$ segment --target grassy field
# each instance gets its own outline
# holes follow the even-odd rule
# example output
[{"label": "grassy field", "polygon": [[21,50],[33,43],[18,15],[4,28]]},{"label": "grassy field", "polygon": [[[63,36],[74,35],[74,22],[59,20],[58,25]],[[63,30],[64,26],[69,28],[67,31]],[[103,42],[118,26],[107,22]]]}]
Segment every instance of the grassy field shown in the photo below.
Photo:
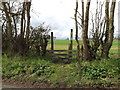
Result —
[{"label": "grassy field", "polygon": [[[54,49],[57,50],[68,50],[68,46],[70,42],[69,40],[56,40],[54,43]],[[119,41],[120,43],[120,41],[116,40],[115,41],[114,39],[113,44],[111,48],[110,53],[118,53],[118,51],[120,51]],[[76,42],[77,41],[73,40],[73,49],[76,49]],[[47,48],[48,49],[50,49],[50,41]],[[82,44],[81,40],[80,43],[81,44]]]}]

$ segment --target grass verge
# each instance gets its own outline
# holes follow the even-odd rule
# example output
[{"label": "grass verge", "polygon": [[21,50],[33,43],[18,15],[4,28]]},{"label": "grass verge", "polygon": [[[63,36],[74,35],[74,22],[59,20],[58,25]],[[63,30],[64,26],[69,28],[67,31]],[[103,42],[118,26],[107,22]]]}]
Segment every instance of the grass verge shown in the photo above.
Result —
[{"label": "grass verge", "polygon": [[120,59],[118,58],[114,59],[100,60],[95,60],[90,62],[86,61],[76,62],[72,62],[69,64],[60,63],[58,64],[53,63],[53,61],[52,60],[40,57],[23,57],[17,56],[10,58],[4,55],[2,59],[2,66],[3,78],[5,78],[17,80],[23,81],[40,82],[46,82],[55,85],[61,85],[65,87],[79,87],[83,86],[102,87],[109,87],[113,85],[120,84]]}]

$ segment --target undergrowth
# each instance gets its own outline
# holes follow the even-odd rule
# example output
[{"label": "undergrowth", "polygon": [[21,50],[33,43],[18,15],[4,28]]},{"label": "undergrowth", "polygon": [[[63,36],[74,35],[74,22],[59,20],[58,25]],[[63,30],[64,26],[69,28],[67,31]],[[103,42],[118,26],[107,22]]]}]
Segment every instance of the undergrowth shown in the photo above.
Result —
[{"label": "undergrowth", "polygon": [[34,82],[47,82],[51,84],[60,85],[62,85],[66,87],[77,87],[86,86],[99,87],[103,86],[104,87],[108,86],[108,87],[114,84],[120,84],[120,59],[110,59],[96,60],[89,62],[87,61],[73,62],[69,64],[65,64],[61,63],[57,64],[53,63],[52,60],[44,58],[38,57],[23,57],[17,56],[10,58],[4,55],[2,59],[2,66],[3,78],[6,78],[18,80],[29,81],[27,80]]}]

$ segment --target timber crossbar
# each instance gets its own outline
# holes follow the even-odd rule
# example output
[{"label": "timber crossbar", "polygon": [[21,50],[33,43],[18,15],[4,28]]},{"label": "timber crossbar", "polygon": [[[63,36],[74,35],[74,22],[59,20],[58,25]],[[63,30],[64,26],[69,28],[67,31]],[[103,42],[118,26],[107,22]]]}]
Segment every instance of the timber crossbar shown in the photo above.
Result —
[{"label": "timber crossbar", "polygon": [[76,56],[77,55],[76,51],[77,53],[77,50],[47,50],[47,52],[50,52],[48,53],[54,57],[58,57],[62,59],[72,59],[72,56]]},{"label": "timber crossbar", "polygon": [[77,50],[46,50],[49,52],[77,52]]}]

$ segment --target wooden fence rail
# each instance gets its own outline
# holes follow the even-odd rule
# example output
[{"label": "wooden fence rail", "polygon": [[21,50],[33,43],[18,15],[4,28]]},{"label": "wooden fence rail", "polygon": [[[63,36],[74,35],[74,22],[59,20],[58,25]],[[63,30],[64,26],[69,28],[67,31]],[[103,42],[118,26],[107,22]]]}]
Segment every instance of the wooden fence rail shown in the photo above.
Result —
[{"label": "wooden fence rail", "polygon": [[60,59],[69,59],[67,60],[73,59],[72,56],[76,56],[77,54],[77,50],[47,50],[48,53],[53,57],[58,57]]},{"label": "wooden fence rail", "polygon": [[46,50],[49,52],[77,52],[77,50]]}]

